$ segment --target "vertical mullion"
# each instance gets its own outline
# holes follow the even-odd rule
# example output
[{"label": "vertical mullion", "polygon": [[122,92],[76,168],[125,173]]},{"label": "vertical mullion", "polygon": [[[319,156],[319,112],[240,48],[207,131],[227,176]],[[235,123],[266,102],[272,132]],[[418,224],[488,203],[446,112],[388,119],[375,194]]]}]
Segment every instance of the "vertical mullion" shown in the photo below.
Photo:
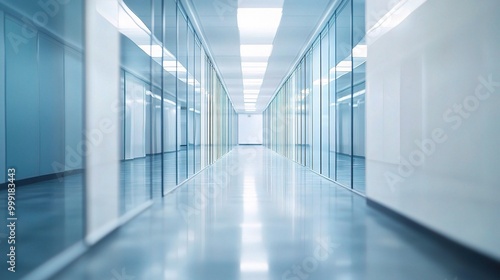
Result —
[{"label": "vertical mullion", "polygon": [[351,94],[350,110],[351,112],[351,144],[351,189],[354,189],[354,122],[353,97],[354,75],[354,69],[353,48],[354,40],[353,36],[353,32],[354,18],[353,20],[354,7],[353,0],[350,0],[351,9],[350,10],[350,21],[351,19],[350,26],[350,39],[351,73],[351,86],[350,84]]}]

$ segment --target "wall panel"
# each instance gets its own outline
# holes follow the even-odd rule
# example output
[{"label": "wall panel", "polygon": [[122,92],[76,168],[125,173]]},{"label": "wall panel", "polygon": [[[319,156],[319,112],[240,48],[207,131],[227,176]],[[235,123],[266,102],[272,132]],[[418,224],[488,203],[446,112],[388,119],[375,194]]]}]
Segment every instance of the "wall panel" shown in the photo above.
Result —
[{"label": "wall panel", "polygon": [[64,165],[65,159],[65,123],[64,64],[64,49],[63,45],[43,35],[39,35],[39,41],[38,64],[39,78],[40,134],[40,175],[52,174],[58,171],[53,167],[56,162]]},{"label": "wall panel", "polygon": [[65,114],[64,118],[65,128],[65,162],[66,170],[75,170],[83,168],[83,154],[80,145],[84,140],[83,129],[83,104],[84,100],[83,95],[83,55],[75,50],[68,48],[65,49],[64,64],[64,79],[65,95],[64,99],[65,105]]},{"label": "wall panel", "polygon": [[17,39],[22,38],[22,26],[17,22],[7,17],[5,23],[5,30],[7,35],[6,50],[6,79],[5,83],[6,89],[6,134],[9,136],[6,142],[6,150],[7,166],[17,168],[16,173],[16,179],[23,179],[38,176],[40,173],[39,159],[40,153],[40,121],[39,75],[37,65],[38,58],[37,53],[37,37],[23,41],[24,43],[18,43]]},{"label": "wall panel", "polygon": [[[498,217],[500,210],[500,192],[499,183],[500,150],[498,146],[500,139],[498,120],[500,116],[499,82],[500,78],[500,35],[496,27],[500,25],[498,14],[500,3],[495,0],[474,1],[460,0],[407,1],[396,14],[405,16],[394,24],[385,25],[367,34],[369,53],[367,65],[367,144],[367,197],[427,227],[467,246],[500,260],[500,223]],[[367,0],[368,10],[384,2],[391,2]],[[442,15],[452,15],[444,21]],[[388,23],[393,22],[389,16]]]}]

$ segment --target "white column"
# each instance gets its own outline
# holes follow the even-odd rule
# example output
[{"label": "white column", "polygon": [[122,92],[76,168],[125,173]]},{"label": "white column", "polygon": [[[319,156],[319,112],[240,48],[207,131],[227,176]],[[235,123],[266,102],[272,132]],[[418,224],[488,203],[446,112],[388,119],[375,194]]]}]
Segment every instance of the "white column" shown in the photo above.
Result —
[{"label": "white column", "polygon": [[119,214],[119,135],[120,127],[117,104],[119,104],[119,61],[120,57],[119,34],[112,21],[117,18],[118,9],[116,0],[86,0],[85,5],[85,63],[86,83],[85,106],[86,128],[85,127],[87,149],[86,166],[86,198],[85,202],[86,218],[86,241],[92,245],[108,233],[117,227]]}]

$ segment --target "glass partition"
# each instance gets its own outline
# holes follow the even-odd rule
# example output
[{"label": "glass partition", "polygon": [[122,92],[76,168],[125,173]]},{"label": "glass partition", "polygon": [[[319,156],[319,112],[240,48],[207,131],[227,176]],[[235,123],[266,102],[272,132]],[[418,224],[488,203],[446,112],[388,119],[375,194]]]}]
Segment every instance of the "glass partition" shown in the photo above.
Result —
[{"label": "glass partition", "polygon": [[[117,6],[110,8],[105,1],[16,1],[0,0],[0,126],[0,204],[6,206],[10,186],[16,185],[16,208],[23,219],[16,229],[20,241],[16,254],[30,258],[19,258],[17,275],[21,279],[36,268],[69,249],[78,251],[98,241],[110,229],[149,206],[154,198],[161,198],[180,184],[230,151],[237,142],[237,115],[225,88],[202,44],[181,3],[175,0],[130,0],[116,1]],[[84,28],[87,34],[85,45],[93,51],[84,51]],[[5,228],[0,230],[0,238],[8,232]],[[6,220],[8,215],[4,210],[0,215]],[[8,279],[4,275],[5,270],[0,273],[0,279]],[[0,259],[7,264],[6,253]],[[97,20],[85,22],[85,18]]]},{"label": "glass partition", "polygon": [[[265,137],[264,142],[267,147],[333,180],[346,187],[361,192],[365,191],[365,71],[366,49],[365,38],[365,0],[344,0],[340,4],[331,19],[305,54],[285,83],[278,91],[265,112]],[[281,119],[286,125],[286,130],[282,131],[278,128]],[[294,154],[280,146],[294,146]]]},{"label": "glass partition", "polygon": [[365,192],[365,175],[366,171],[365,164],[365,129],[366,125],[365,104],[365,97],[366,93],[365,86],[366,68],[367,46],[365,40],[365,0],[353,0],[353,48],[352,52],[353,60],[353,100],[352,104],[353,116],[353,188],[361,192]]},{"label": "glass partition", "polygon": [[336,41],[337,45],[335,53],[335,57],[334,66],[336,70],[336,101],[337,115],[336,119],[337,133],[337,181],[343,185],[348,187],[352,186],[351,182],[352,178],[352,59],[351,52],[352,48],[351,9],[351,0],[345,1],[344,5],[340,10],[336,18]]},{"label": "glass partition", "polygon": [[[12,1],[0,0],[0,182],[0,216],[2,220],[15,225],[15,229],[3,225],[0,230],[0,241],[2,269],[0,273],[0,279],[23,279],[30,272],[54,257],[75,246],[83,246],[84,230],[84,190],[85,160],[87,147],[99,141],[101,132],[84,133],[84,87],[83,0],[65,1],[64,5],[57,2],[46,10],[42,9],[37,1]],[[13,233],[16,243],[9,243],[15,250],[9,249],[6,238]],[[15,273],[11,272],[9,268],[15,269]],[[9,264],[14,258],[14,264]]]}]

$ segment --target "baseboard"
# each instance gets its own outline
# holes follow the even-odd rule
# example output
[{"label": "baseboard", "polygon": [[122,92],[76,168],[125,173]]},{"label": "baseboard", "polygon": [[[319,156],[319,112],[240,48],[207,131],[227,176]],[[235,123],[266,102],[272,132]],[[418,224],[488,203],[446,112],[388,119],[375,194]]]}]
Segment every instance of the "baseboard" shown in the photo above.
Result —
[{"label": "baseboard", "polygon": [[[39,176],[23,179],[16,179],[15,182],[16,187],[37,183],[45,181],[64,178],[64,177],[72,175],[81,174],[83,173],[84,169],[76,169],[78,170],[74,170],[56,173]],[[3,189],[7,189],[9,183],[5,182],[0,184],[0,190]]]}]

